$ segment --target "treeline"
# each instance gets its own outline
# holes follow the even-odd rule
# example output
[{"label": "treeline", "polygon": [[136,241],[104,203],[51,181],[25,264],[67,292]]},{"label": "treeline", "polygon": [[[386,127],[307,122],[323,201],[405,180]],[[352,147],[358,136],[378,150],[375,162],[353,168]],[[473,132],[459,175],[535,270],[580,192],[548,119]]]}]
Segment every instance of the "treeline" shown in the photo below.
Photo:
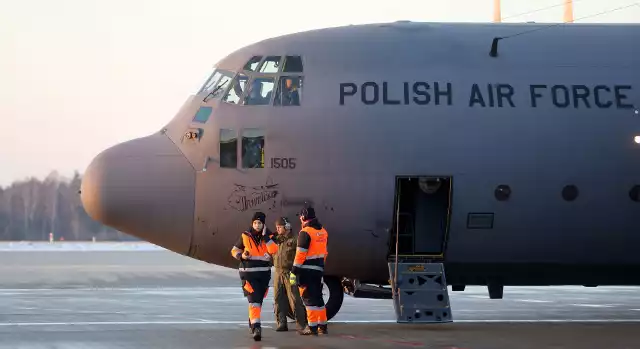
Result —
[{"label": "treeline", "polygon": [[49,233],[53,232],[55,240],[76,241],[89,241],[95,237],[97,241],[128,241],[137,239],[96,222],[89,217],[82,206],[79,191],[81,183],[81,177],[77,171],[71,179],[66,179],[59,176],[57,172],[53,172],[42,181],[35,178],[14,182],[11,186],[4,188],[0,187],[0,240],[19,241],[23,240],[34,241],[49,241]]}]

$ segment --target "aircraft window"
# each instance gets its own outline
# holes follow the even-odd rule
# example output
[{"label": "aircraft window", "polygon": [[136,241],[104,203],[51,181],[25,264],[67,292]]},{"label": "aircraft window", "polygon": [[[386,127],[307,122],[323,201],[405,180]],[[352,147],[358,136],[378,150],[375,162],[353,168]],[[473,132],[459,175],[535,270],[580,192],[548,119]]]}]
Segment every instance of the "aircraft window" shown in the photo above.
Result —
[{"label": "aircraft window", "polygon": [[303,78],[300,76],[281,76],[279,82],[274,101],[274,105],[289,106],[299,106],[303,82]]},{"label": "aircraft window", "polygon": [[208,94],[204,100],[205,102],[212,98],[215,99],[219,98],[223,93],[225,89],[231,80],[233,76],[232,74],[228,72],[221,71],[215,73],[219,75],[219,79],[216,79],[215,83],[212,83],[210,88],[208,88],[205,90]]},{"label": "aircraft window", "polygon": [[265,60],[260,69],[261,74],[262,73],[277,73],[280,65],[281,56],[268,56]]},{"label": "aircraft window", "polygon": [[199,109],[194,116],[193,121],[194,122],[202,123],[206,123],[208,120],[212,112],[212,107],[208,107],[204,106],[206,107],[200,107]]},{"label": "aircraft window", "polygon": [[282,71],[290,73],[291,72],[297,72],[302,73],[303,71],[303,67],[302,60],[300,56],[286,56],[284,65]]},{"label": "aircraft window", "polygon": [[563,188],[562,193],[563,198],[567,201],[574,201],[578,196],[578,188],[574,185],[568,185]]},{"label": "aircraft window", "polygon": [[220,167],[223,168],[237,168],[237,137],[236,132],[232,129],[220,129],[220,149],[219,147]]},{"label": "aircraft window", "polygon": [[243,68],[243,70],[252,71],[256,71],[257,68],[262,58],[262,56],[253,56],[245,65]]},{"label": "aircraft window", "polygon": [[214,71],[207,81],[205,83],[201,89],[199,93],[206,92],[206,93],[210,93],[213,88],[214,84],[218,81],[222,73],[218,71]]},{"label": "aircraft window", "polygon": [[245,105],[269,105],[271,98],[274,86],[274,78],[255,78],[252,82],[247,93],[245,97]]},{"label": "aircraft window", "polygon": [[498,186],[497,186],[494,192],[494,194],[497,200],[502,201],[507,201],[511,194],[511,188],[507,185],[500,185]]},{"label": "aircraft window", "polygon": [[223,99],[226,103],[238,104],[245,88],[248,78],[245,74],[238,74],[234,80],[231,87]]},{"label": "aircraft window", "polygon": [[629,195],[632,201],[637,202],[639,202],[640,200],[640,187],[639,185],[635,185],[634,188],[633,186],[629,192]]},{"label": "aircraft window", "polygon": [[244,129],[242,137],[242,168],[264,168],[264,155],[265,133],[264,129]]}]

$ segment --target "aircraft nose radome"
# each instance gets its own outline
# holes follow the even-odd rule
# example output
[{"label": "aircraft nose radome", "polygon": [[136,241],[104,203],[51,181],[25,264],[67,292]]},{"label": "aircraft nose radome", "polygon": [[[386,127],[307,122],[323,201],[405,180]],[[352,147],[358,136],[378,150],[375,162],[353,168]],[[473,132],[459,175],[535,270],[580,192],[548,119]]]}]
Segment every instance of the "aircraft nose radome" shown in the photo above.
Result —
[{"label": "aircraft nose radome", "polygon": [[195,182],[195,171],[169,138],[161,134],[157,134],[119,144],[100,153],[88,167],[83,177],[81,188],[81,200],[86,211],[91,218],[120,231],[182,254],[186,254],[189,248],[194,222]]}]

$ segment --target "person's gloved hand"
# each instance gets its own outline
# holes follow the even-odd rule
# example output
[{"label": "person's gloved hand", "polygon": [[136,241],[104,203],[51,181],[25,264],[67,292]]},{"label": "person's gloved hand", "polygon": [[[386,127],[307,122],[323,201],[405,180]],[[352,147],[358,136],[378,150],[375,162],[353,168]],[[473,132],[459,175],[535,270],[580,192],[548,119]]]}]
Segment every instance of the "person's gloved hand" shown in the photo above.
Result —
[{"label": "person's gloved hand", "polygon": [[295,285],[297,282],[297,278],[295,274],[291,273],[290,273],[289,277],[289,281],[291,285]]}]

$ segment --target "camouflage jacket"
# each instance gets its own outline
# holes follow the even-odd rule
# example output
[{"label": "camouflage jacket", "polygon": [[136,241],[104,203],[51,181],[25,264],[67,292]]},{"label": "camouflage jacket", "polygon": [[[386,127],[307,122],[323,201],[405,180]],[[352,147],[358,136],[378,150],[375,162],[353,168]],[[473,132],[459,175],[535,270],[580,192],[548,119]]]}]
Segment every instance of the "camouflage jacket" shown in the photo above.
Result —
[{"label": "camouflage jacket", "polygon": [[286,236],[282,236],[278,235],[274,236],[274,240],[278,245],[278,250],[273,256],[273,264],[277,271],[289,271],[292,269],[295,256],[296,252],[297,242],[297,237],[293,234]]}]

